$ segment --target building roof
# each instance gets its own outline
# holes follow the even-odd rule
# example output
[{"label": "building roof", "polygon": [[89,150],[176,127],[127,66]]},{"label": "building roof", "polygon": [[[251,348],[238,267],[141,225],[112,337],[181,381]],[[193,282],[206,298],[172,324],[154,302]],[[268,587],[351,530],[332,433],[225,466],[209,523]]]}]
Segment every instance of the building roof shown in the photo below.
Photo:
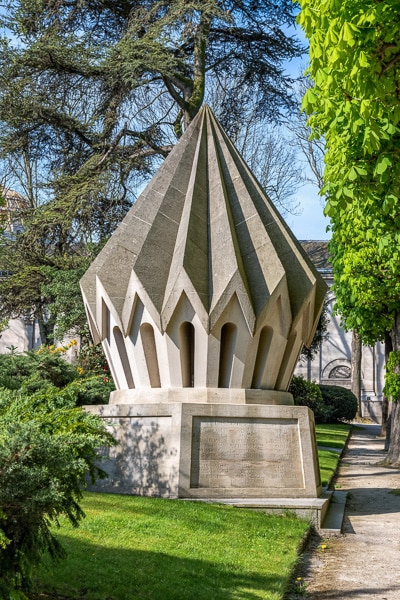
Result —
[{"label": "building roof", "polygon": [[28,205],[27,199],[17,192],[13,190],[6,188],[0,186],[0,195],[4,198],[6,202],[5,206],[0,206],[0,210],[5,211],[16,211],[25,209]]}]

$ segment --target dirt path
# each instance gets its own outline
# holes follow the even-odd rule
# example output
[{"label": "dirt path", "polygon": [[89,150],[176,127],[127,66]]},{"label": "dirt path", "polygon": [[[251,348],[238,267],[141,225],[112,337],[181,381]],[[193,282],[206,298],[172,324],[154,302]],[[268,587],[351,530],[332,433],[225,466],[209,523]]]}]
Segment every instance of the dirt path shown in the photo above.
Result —
[{"label": "dirt path", "polygon": [[400,470],[381,467],[376,464],[384,458],[383,441],[379,436],[379,425],[357,425],[352,434],[350,442],[342,460],[336,487],[348,491],[348,496],[343,531],[344,535],[326,540],[315,540],[306,554],[302,580],[297,583],[303,588],[303,596],[296,595],[292,598],[305,597],[312,600],[400,600],[400,496],[389,492],[398,489],[400,494]]}]

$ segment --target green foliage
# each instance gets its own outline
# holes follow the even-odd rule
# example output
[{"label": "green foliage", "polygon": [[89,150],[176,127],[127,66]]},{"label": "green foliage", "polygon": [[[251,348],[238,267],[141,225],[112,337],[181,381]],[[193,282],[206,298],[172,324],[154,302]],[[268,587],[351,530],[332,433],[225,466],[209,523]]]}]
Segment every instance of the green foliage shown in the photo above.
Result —
[{"label": "green foliage", "polygon": [[357,400],[354,394],[349,390],[340,386],[319,385],[314,382],[305,380],[302,376],[293,376],[290,386],[288,391],[293,394],[294,401],[295,405],[302,406],[308,406],[314,413],[315,422],[319,424],[330,423],[334,423],[340,421],[350,421],[354,419],[357,411]]},{"label": "green foliage", "polygon": [[0,163],[10,188],[14,188],[26,195],[26,209],[23,216],[24,230],[14,238],[5,238],[0,245],[0,265],[12,275],[0,282],[0,319],[31,315],[40,322],[42,343],[53,343],[55,326],[60,340],[66,331],[87,335],[85,319],[78,283],[84,269],[96,253],[92,245],[102,244],[114,230],[135,200],[136,193],[170,151],[183,131],[198,112],[209,88],[219,88],[220,113],[227,127],[241,121],[250,104],[267,121],[279,121],[294,105],[283,63],[302,52],[301,44],[286,31],[294,22],[295,8],[290,0],[264,1],[172,0],[86,2],[17,0],[5,3],[0,14]]},{"label": "green foliage", "polygon": [[[59,245],[54,231],[48,232],[48,220],[54,220],[48,205],[36,209],[24,219],[25,230],[15,237],[3,236],[0,240],[0,264],[2,269],[8,272],[8,276],[0,279],[0,318],[30,317],[36,319],[39,323],[41,339],[44,344],[52,344],[55,338],[62,339],[68,334],[78,335],[87,340],[89,336],[84,307],[80,290],[79,281],[96,254],[101,248],[103,244],[82,244],[79,235],[69,235],[69,241]],[[59,225],[68,229],[71,225],[66,214],[59,217]]]},{"label": "green foliage", "polygon": [[357,411],[357,398],[349,389],[339,386],[319,385],[322,394],[322,398],[327,412],[327,418],[326,422],[351,421],[355,418]]},{"label": "green foliage", "polygon": [[64,263],[62,269],[58,265],[50,266],[44,266],[40,269],[44,280],[40,286],[40,293],[48,300],[47,311],[54,316],[55,325],[54,332],[54,338],[62,340],[68,335],[72,334],[78,336],[84,341],[90,339],[90,336],[87,324],[87,319],[81,294],[79,282],[94,257],[94,252],[87,251],[84,256],[75,256],[74,264],[72,264],[68,267]]},{"label": "green foliage", "polygon": [[400,350],[390,352],[386,366],[385,387],[384,385],[383,393],[394,402],[398,402],[400,395]]},{"label": "green foliage", "polygon": [[300,0],[301,10],[299,21],[310,41],[310,65],[308,71],[314,85],[304,96],[303,107],[310,116],[309,123],[315,136],[324,136],[326,143],[324,182],[326,187],[321,191],[327,196],[326,213],[330,216],[332,224],[331,251],[335,276],[336,311],[342,315],[344,328],[356,330],[366,344],[384,339],[385,333],[393,329],[396,317],[400,310],[400,282],[397,275],[400,269],[400,205],[399,201],[400,169],[399,153],[400,133],[400,105],[398,95],[400,83],[400,48],[398,6],[395,2],[375,2],[371,0]]},{"label": "green foliage", "polygon": [[57,347],[52,346],[48,347],[43,346],[38,350],[25,352],[20,354],[14,353],[0,355],[0,388],[5,388],[11,390],[20,390],[25,394],[32,394],[37,391],[42,391],[67,388],[74,395],[77,405],[94,404],[103,404],[108,403],[109,395],[115,388],[111,378],[107,362],[97,349],[92,352],[93,356],[89,364],[87,357],[88,351],[83,354],[83,358],[78,360],[78,364],[71,364],[66,361],[64,355],[70,345],[75,345],[72,341],[69,346]]},{"label": "green foliage", "polygon": [[294,402],[296,406],[308,406],[313,411],[316,424],[317,423],[326,423],[328,416],[323,400],[320,388],[315,382],[306,380],[301,376],[295,376],[293,377],[288,391],[293,394]]},{"label": "green foliage", "polygon": [[64,516],[75,527],[85,515],[79,504],[87,476],[93,481],[106,475],[97,464],[100,458],[96,448],[113,445],[113,439],[106,433],[101,420],[75,407],[77,392],[68,386],[62,390],[53,387],[30,394],[4,389],[0,391],[0,592],[1,598],[24,598],[23,594],[29,587],[33,573],[45,552],[54,558],[64,556],[64,551],[50,526],[59,526],[59,517]]},{"label": "green foliage", "polygon": [[81,380],[76,380],[73,385],[77,390],[76,404],[80,406],[95,404],[108,404],[110,395],[111,392],[115,390],[114,384],[111,378],[103,374],[85,378]]},{"label": "green foliage", "polygon": [[82,346],[79,356],[79,366],[84,372],[88,372],[97,375],[101,375],[107,379],[111,378],[109,366],[101,345],[95,345],[86,345]]},{"label": "green foliage", "polygon": [[328,338],[328,327],[330,316],[328,310],[328,302],[325,300],[319,319],[317,327],[311,344],[309,348],[304,345],[301,352],[301,356],[306,358],[310,360],[313,360],[319,351],[321,346],[321,343]]}]

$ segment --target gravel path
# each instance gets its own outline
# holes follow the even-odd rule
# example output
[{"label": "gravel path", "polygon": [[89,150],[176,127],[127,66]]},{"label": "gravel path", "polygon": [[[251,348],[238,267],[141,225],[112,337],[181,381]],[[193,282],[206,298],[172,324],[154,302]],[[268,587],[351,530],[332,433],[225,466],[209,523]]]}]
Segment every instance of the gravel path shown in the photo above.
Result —
[{"label": "gravel path", "polygon": [[302,595],[296,594],[291,598],[305,597],[311,600],[400,600],[400,496],[389,492],[400,489],[400,470],[382,467],[377,464],[384,458],[383,439],[378,437],[380,428],[376,425],[357,425],[353,431],[348,447],[342,459],[335,487],[348,491],[348,496],[343,531],[344,535],[326,540],[314,539],[305,555],[302,580],[297,584],[304,589]]}]

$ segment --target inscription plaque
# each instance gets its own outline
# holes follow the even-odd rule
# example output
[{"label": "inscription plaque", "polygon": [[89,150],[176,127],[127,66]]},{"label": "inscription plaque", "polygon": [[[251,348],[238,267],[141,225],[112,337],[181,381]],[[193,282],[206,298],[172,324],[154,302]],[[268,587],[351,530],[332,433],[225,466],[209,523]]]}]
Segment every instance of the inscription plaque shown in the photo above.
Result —
[{"label": "inscription plaque", "polygon": [[300,434],[297,419],[238,418],[220,417],[193,417],[191,469],[191,488],[304,488],[304,483],[300,442]]}]

